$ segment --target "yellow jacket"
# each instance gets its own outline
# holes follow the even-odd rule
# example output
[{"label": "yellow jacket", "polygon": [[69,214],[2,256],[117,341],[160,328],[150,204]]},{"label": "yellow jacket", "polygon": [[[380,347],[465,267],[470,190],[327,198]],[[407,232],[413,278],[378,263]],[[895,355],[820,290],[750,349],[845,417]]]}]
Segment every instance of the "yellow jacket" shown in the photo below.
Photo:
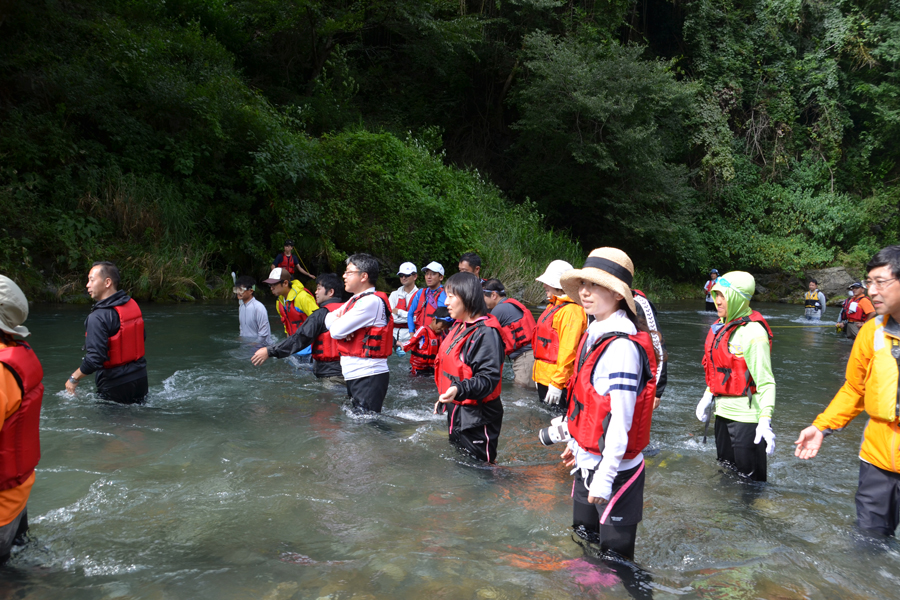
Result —
[{"label": "yellow jacket", "polygon": [[842,428],[865,409],[870,417],[865,429],[859,456],[862,460],[887,471],[900,472],[900,398],[898,391],[898,361],[892,355],[892,348],[895,344],[900,352],[900,325],[890,317],[877,316],[863,325],[854,343],[846,370],[846,381],[824,412],[815,419],[813,425],[821,430]]},{"label": "yellow jacket", "polygon": [[[533,369],[533,381],[546,386],[552,385],[559,389],[565,389],[573,373],[577,350],[581,337],[587,327],[587,318],[583,308],[575,302],[558,310],[553,317],[552,327],[557,333],[559,340],[559,348],[557,361],[554,365],[535,359]],[[550,310],[555,306],[564,302],[572,302],[568,296],[564,295],[559,297],[553,296],[545,311]]]}]

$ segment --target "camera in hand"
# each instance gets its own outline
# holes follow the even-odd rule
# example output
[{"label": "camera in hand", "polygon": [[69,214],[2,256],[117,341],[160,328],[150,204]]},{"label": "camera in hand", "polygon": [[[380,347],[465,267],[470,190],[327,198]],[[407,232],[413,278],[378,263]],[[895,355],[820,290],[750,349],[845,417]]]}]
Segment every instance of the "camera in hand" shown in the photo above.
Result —
[{"label": "camera in hand", "polygon": [[538,435],[542,444],[546,446],[562,442],[566,442],[572,438],[568,429],[568,424],[566,420],[566,416],[561,416],[552,420],[549,427],[539,430]]}]

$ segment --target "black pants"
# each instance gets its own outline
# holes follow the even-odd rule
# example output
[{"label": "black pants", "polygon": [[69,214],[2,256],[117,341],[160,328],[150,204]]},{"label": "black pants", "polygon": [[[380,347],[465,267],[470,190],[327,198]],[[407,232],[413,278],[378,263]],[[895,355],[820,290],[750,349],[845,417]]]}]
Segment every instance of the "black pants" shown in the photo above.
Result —
[{"label": "black pants", "polygon": [[388,372],[346,381],[347,390],[354,408],[362,411],[380,413],[382,409],[383,402],[389,385],[389,374]]},{"label": "black pants", "polygon": [[886,471],[861,460],[859,475],[859,487],[855,498],[857,513],[857,524],[859,528],[886,536],[893,536],[900,520],[900,474]]},{"label": "black pants", "polygon": [[25,536],[28,530],[27,505],[19,515],[6,525],[0,528],[0,565],[6,563],[10,557],[12,546],[21,546],[25,544],[27,540]]},{"label": "black pants", "polygon": [[496,463],[498,441],[502,425],[502,405],[499,399],[489,402],[498,404],[489,408],[495,409],[487,421],[482,424],[462,429],[464,412],[468,408],[455,404],[447,405],[448,430],[449,441],[458,448],[479,460],[489,463]]},{"label": "black pants", "polygon": [[716,307],[714,302],[705,302],[705,310],[711,312],[716,312]]},{"label": "black pants", "polygon": [[[563,413],[567,413],[567,396],[568,392],[567,389],[563,389],[558,405],[547,405],[551,410]],[[545,404],[545,398],[549,388],[545,385],[536,382],[539,400],[543,404]]]},{"label": "black pants", "polygon": [[588,503],[588,488],[593,478],[593,472],[584,480],[580,471],[576,471],[573,489],[573,526],[575,533],[584,539],[599,546],[602,553],[612,551],[624,558],[633,560],[638,522],[642,521],[643,497],[645,480],[644,463],[636,467],[618,473],[613,481],[611,502],[600,505]]},{"label": "black pants", "polygon": [[146,375],[133,381],[114,386],[105,386],[98,388],[97,393],[99,397],[105,400],[125,404],[139,404],[143,403],[148,393],[148,380]]},{"label": "black pants", "polygon": [[762,439],[759,444],[754,444],[757,424],[739,422],[716,416],[715,421],[715,435],[718,461],[725,466],[736,471],[739,475],[753,481],[763,482],[767,481],[767,469],[766,442]]}]

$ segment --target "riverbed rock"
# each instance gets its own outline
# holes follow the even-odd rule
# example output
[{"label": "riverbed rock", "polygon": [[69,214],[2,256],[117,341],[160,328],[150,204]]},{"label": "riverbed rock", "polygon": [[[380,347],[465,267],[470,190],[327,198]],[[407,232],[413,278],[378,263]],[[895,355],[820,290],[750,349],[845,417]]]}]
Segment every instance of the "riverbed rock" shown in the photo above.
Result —
[{"label": "riverbed rock", "polygon": [[818,287],[825,295],[828,300],[845,297],[847,288],[856,279],[843,267],[833,267],[824,269],[810,270],[805,272],[807,286],[810,279],[816,279],[818,283]]}]

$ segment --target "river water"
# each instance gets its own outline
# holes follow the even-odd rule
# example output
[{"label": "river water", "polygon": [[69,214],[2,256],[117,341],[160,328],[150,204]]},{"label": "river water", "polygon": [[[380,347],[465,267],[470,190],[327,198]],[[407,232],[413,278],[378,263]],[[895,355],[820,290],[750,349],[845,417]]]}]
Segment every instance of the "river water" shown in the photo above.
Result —
[{"label": "river water", "polygon": [[793,441],[838,390],[851,344],[829,328],[798,327],[802,306],[758,306],[776,328],[773,356],[778,398],[773,426],[778,438],[767,485],[758,487],[739,482],[716,466],[714,443],[701,444],[703,428],[693,414],[704,387],[700,365],[702,344],[711,316],[698,310],[699,302],[661,304],[660,319],[670,355],[669,386],[654,419],[643,520],[638,532],[636,560],[649,574],[627,588],[628,575],[590,558],[570,537],[572,480],[557,458],[561,447],[544,448],[535,434],[552,417],[536,405],[535,392],[504,385],[505,415],[496,468],[476,466],[448,445],[444,419],[430,415],[435,395],[430,379],[409,379],[404,358],[391,357],[391,383],[382,419],[365,422],[346,413],[344,388],[316,381],[307,367],[273,359],[256,369],[248,360],[252,350],[238,340],[237,307],[232,304],[144,305],[151,393],[146,406],[130,407],[98,403],[87,380],[73,399],[61,391],[66,378],[80,363],[85,307],[35,306],[28,321],[32,343],[45,367],[41,462],[29,504],[32,542],[1,571],[0,598],[265,598],[428,598],[674,598],[896,598],[900,560],[897,544],[866,541],[853,531],[858,449],[864,418],[828,439],[820,456],[806,463],[793,458]]}]

